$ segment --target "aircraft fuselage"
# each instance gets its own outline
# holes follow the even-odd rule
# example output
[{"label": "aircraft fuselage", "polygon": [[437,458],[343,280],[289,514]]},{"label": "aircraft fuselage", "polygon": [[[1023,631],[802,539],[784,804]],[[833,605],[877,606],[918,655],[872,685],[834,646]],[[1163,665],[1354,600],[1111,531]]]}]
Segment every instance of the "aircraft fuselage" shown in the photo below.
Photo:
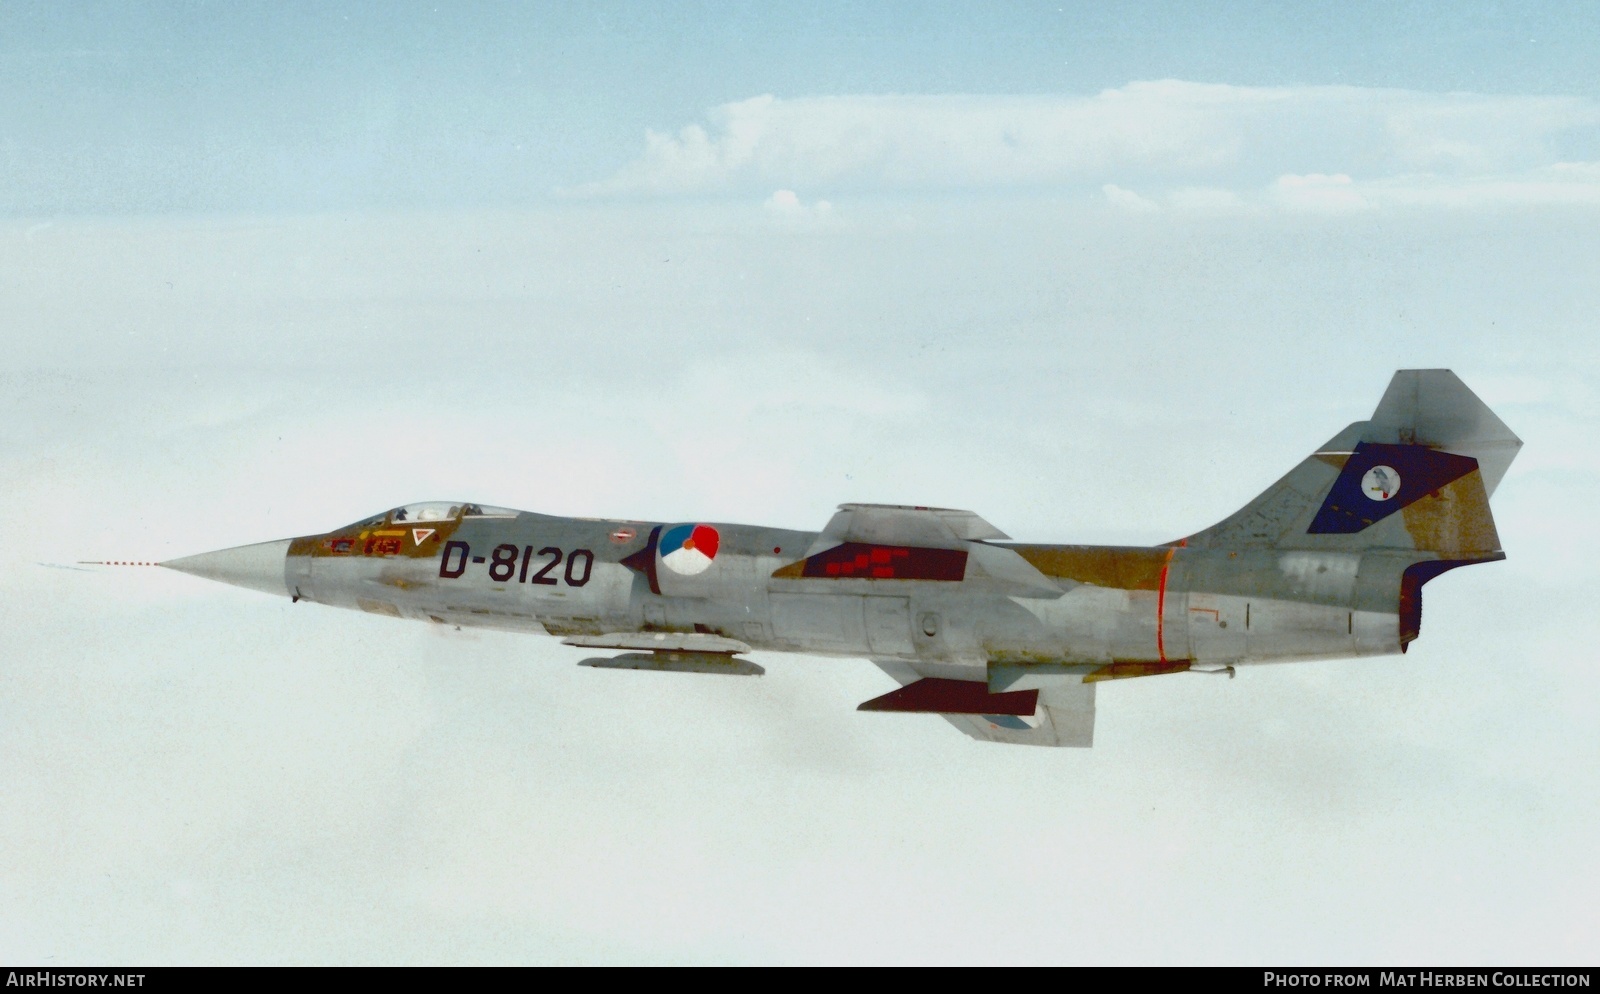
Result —
[{"label": "aircraft fuselage", "polygon": [[[511,515],[475,515],[417,525],[389,520],[295,540],[286,548],[285,590],[301,600],[435,623],[567,636],[659,632],[715,634],[764,650],[966,665],[1044,662],[1092,667],[1132,663],[1156,667],[1188,661],[1208,665],[1390,653],[1400,651],[1396,596],[1404,561],[1380,552],[1363,553],[969,543],[1040,585],[1026,590],[964,550],[951,550],[958,571],[904,578],[873,576],[873,549],[858,572],[786,577],[781,571],[804,560],[820,533],[742,525],[711,524],[720,546],[702,573],[676,574],[650,544],[673,525],[621,520],[570,519],[524,512]],[[893,567],[895,545],[877,545],[877,556]]]},{"label": "aircraft fuselage", "polygon": [[409,505],[325,534],[228,549],[164,563],[174,569],[301,600],[438,624],[552,634],[581,649],[622,650],[624,655],[582,660],[595,667],[757,675],[762,667],[736,656],[752,649],[869,658],[902,685],[860,708],[938,714],[974,738],[1022,744],[1087,747],[1093,740],[1095,686],[1099,681],[1270,662],[1403,652],[1420,630],[1422,585],[1450,568],[1504,559],[1488,501],[1522,442],[1448,370],[1402,370],[1395,375],[1370,420],[1350,424],[1232,516],[1183,540],[1151,547],[1021,544],[969,510],[846,503],[819,533],[745,525],[562,518],[481,505],[443,502]]}]

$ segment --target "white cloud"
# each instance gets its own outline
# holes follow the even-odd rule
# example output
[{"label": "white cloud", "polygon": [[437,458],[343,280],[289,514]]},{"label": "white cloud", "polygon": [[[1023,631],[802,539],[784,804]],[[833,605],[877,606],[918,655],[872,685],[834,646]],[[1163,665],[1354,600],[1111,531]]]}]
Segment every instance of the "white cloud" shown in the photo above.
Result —
[{"label": "white cloud", "polygon": [[1359,191],[1349,174],[1314,174],[1280,176],[1270,189],[1270,195],[1280,203],[1295,209],[1318,212],[1336,212],[1367,209],[1373,204]]},{"label": "white cloud", "polygon": [[771,212],[780,216],[795,218],[810,215],[825,215],[832,212],[832,203],[826,200],[819,200],[809,205],[805,204],[793,190],[781,189],[775,191],[764,203],[764,207]]},{"label": "white cloud", "polygon": [[1495,206],[1600,206],[1600,163],[1559,163],[1513,175],[1482,176],[1453,181],[1437,176],[1405,176],[1376,181],[1365,185],[1363,195],[1370,199],[1390,204],[1412,206],[1478,207]]},{"label": "white cloud", "polygon": [[[1574,166],[1562,177],[1536,175],[1557,168],[1561,142],[1600,131],[1600,102],[1561,96],[1496,96],[1335,86],[1247,87],[1167,80],[1135,83],[1089,96],[863,95],[782,99],[769,95],[723,105],[673,134],[650,131],[643,154],[610,178],[567,191],[580,196],[663,196],[780,190],[768,206],[796,191],[879,192],[1097,187],[1115,206],[1145,210],[1160,202],[1156,190],[1220,189],[1291,210],[1344,210],[1377,202],[1456,206],[1507,197],[1516,202],[1591,202],[1600,180],[1593,165]],[[1379,180],[1393,188],[1374,197],[1366,188]],[[1471,187],[1462,197],[1443,191]]]},{"label": "white cloud", "polygon": [[1600,163],[1561,163],[1512,175],[1450,177],[1433,174],[1402,175],[1363,181],[1344,173],[1285,174],[1260,187],[1233,189],[1221,187],[1183,187],[1145,197],[1109,183],[1102,188],[1107,201],[1121,208],[1149,211],[1170,210],[1199,215],[1232,215],[1274,208],[1292,213],[1335,214],[1390,208],[1421,208],[1472,209],[1565,206],[1600,207]]},{"label": "white cloud", "polygon": [[1107,202],[1116,207],[1126,210],[1137,212],[1150,212],[1157,211],[1161,208],[1156,202],[1140,195],[1133,191],[1125,189],[1114,184],[1106,184],[1101,188]]},{"label": "white cloud", "polygon": [[[38,274],[7,285],[8,350],[0,354],[0,493],[14,514],[1,563],[0,776],[0,945],[14,960],[208,962],[1247,961],[1385,957],[1576,960],[1592,954],[1600,865],[1589,849],[1600,790],[1600,737],[1584,704],[1600,693],[1600,672],[1575,664],[1508,670],[1505,659],[1557,659],[1596,636],[1585,593],[1600,574],[1579,543],[1600,493],[1592,315],[1600,308],[1600,225],[1566,210],[1509,220],[1403,211],[1382,225],[1335,238],[1233,191],[1198,182],[1169,194],[1125,185],[1170,210],[1156,223],[1104,223],[1111,207],[1095,202],[864,204],[798,238],[759,207],[777,189],[804,190],[772,185],[728,204],[574,205],[524,214],[61,222],[28,238],[26,221],[0,227],[0,272]],[[556,513],[821,526],[841,499],[970,506],[1021,540],[1144,543],[1194,531],[1231,511],[1376,401],[1394,365],[1452,366],[1528,443],[1495,498],[1507,563],[1454,573],[1428,587],[1423,636],[1407,657],[1254,668],[1236,679],[1125,680],[1102,690],[1097,748],[1086,754],[975,745],[935,718],[858,715],[855,704],[891,688],[867,662],[764,655],[768,676],[748,681],[591,671],[554,638],[454,632],[268,597],[157,569],[72,573],[33,562],[175,555],[325,529],[403,500],[456,496]],[[1194,222],[1177,204],[1245,212],[1225,223]],[[1015,846],[974,855],[1001,817]],[[1547,846],[1505,848],[1532,822]],[[994,886],[994,880],[1073,880],[1072,886]]]},{"label": "white cloud", "polygon": [[1185,187],[1173,191],[1165,199],[1166,203],[1176,209],[1196,214],[1226,214],[1255,209],[1253,204],[1234,191],[1213,187]]}]

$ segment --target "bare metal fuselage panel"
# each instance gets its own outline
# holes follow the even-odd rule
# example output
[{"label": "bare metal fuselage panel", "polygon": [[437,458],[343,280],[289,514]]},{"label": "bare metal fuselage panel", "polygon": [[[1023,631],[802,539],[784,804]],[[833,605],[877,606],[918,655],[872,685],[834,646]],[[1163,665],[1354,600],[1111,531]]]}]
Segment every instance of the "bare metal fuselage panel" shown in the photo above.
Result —
[{"label": "bare metal fuselage panel", "polygon": [[752,650],[871,658],[903,686],[862,708],[937,713],[979,739],[1049,745],[1089,745],[1092,738],[1096,682],[1258,663],[1400,653],[1420,630],[1421,584],[1449,568],[1503,558],[1487,501],[1521,442],[1447,370],[1398,372],[1372,420],[1351,425],[1234,516],[1186,539],[1153,548],[1017,544],[971,511],[845,504],[820,533],[725,523],[574,519],[457,502],[410,505],[325,534],[205,554],[165,565],[227,582],[274,591],[280,563],[283,592],[299,600],[429,623],[557,635],[580,649],[625,651],[625,655],[587,661],[605,667],[759,675],[761,668],[736,656]]}]

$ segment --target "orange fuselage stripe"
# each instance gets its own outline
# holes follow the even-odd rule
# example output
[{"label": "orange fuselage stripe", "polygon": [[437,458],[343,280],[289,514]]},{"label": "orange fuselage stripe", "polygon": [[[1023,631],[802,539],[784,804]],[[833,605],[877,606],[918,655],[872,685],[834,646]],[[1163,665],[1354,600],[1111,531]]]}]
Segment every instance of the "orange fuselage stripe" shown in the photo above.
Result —
[{"label": "orange fuselage stripe", "polygon": [[1185,543],[1181,542],[1169,548],[1161,568],[1158,587],[1156,630],[1156,637],[1159,662],[1164,664],[1168,662],[1164,646],[1164,635],[1165,595],[1171,561],[1178,547]]}]

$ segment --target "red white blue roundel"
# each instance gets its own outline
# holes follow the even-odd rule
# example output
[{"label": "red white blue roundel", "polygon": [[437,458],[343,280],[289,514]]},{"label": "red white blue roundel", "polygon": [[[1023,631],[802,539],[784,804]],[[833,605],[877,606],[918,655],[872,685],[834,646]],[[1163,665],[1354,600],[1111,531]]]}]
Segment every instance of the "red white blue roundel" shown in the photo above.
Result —
[{"label": "red white blue roundel", "polygon": [[703,572],[710,566],[718,551],[719,533],[707,524],[685,524],[672,527],[662,534],[659,545],[662,563],[674,572],[683,575],[694,575]]}]

